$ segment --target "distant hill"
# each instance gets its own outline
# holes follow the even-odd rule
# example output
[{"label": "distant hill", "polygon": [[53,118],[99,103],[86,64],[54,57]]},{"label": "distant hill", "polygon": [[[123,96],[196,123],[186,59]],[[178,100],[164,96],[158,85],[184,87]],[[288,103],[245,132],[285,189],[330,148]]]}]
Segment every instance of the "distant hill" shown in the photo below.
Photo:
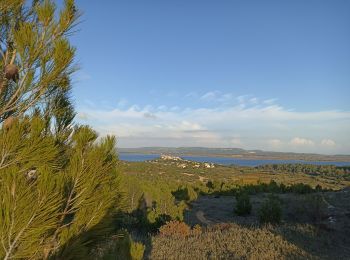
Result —
[{"label": "distant hill", "polygon": [[289,160],[297,160],[320,161],[339,161],[350,162],[350,155],[327,155],[308,153],[275,152],[270,151],[254,150],[247,150],[239,148],[217,148],[195,147],[142,147],[140,148],[120,148],[118,149],[120,153],[143,154],[167,154],[177,156],[201,156],[224,157],[236,158],[245,159],[256,159]]}]

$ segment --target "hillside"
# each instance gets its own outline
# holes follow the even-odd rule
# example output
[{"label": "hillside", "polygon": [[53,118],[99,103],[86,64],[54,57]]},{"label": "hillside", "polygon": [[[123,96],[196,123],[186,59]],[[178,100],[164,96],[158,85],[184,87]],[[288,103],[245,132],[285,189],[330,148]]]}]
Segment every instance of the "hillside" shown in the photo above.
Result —
[{"label": "hillside", "polygon": [[350,155],[329,155],[306,153],[273,152],[272,151],[252,150],[246,150],[239,148],[217,148],[195,147],[143,147],[141,148],[119,148],[119,153],[146,154],[169,154],[177,156],[201,156],[224,157],[236,158],[245,159],[288,160],[295,160],[318,161],[333,161],[350,162]]},{"label": "hillside", "polygon": [[[350,192],[347,187],[350,187],[350,169],[345,167],[306,165],[269,165],[258,167],[227,166],[189,161],[165,155],[163,158],[145,162],[119,162],[123,175],[123,182],[126,189],[128,209],[120,225],[130,233],[132,241],[145,245],[144,259],[306,259],[346,259],[350,254],[350,241],[347,235],[350,230]],[[260,220],[261,208],[272,198],[279,206],[281,214],[278,223],[264,225]],[[242,193],[248,193],[252,209],[248,215],[241,216],[234,212],[238,204],[238,196]]]}]

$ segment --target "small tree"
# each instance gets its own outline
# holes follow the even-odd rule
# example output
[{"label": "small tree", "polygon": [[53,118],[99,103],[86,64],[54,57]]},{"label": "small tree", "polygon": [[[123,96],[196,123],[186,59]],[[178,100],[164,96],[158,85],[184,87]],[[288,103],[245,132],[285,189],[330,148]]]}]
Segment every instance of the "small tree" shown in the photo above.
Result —
[{"label": "small tree", "polygon": [[250,200],[250,198],[248,194],[244,192],[241,192],[236,195],[236,204],[234,212],[238,215],[241,216],[248,215],[251,213],[252,207]]},{"label": "small tree", "polygon": [[270,195],[267,200],[263,203],[259,211],[259,222],[265,224],[263,223],[279,224],[281,221],[282,214],[282,210],[280,201],[278,197],[274,195]]}]

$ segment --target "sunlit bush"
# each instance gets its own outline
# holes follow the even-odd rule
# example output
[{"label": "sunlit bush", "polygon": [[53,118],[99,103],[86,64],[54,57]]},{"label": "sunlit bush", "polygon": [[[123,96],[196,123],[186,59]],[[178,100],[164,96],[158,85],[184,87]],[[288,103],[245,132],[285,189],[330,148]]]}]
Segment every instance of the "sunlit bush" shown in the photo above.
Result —
[{"label": "sunlit bush", "polygon": [[191,229],[186,223],[178,221],[171,221],[159,228],[159,234],[162,236],[168,236],[183,237],[188,237],[186,236],[190,235]]}]

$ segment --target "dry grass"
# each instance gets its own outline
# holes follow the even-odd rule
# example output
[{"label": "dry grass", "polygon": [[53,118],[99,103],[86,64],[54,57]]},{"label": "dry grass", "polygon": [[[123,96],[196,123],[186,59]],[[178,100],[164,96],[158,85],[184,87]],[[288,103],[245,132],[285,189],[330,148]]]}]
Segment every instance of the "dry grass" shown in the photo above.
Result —
[{"label": "dry grass", "polygon": [[226,224],[213,227],[197,235],[189,236],[185,238],[157,236],[152,239],[152,246],[151,259],[270,259],[309,259],[316,258],[304,250],[283,238],[284,237],[274,232],[273,227],[264,227],[258,228],[250,227],[245,227],[235,224]]}]

